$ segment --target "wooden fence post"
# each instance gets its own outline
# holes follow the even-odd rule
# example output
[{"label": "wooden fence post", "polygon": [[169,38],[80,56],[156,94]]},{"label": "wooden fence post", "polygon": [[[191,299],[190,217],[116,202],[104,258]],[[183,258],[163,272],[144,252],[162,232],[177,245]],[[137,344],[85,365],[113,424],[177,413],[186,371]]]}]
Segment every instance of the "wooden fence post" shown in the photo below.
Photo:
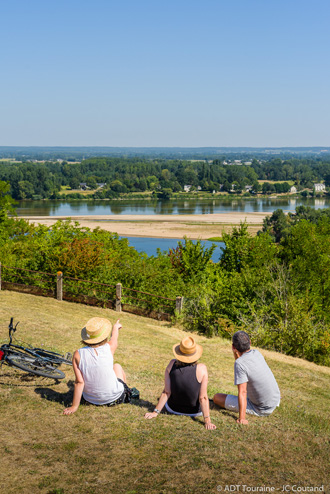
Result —
[{"label": "wooden fence post", "polygon": [[0,292],[1,290],[1,261],[0,263]]},{"label": "wooden fence post", "polygon": [[116,310],[117,312],[121,312],[122,310],[121,300],[122,294],[122,285],[123,284],[120,283],[116,284]]},{"label": "wooden fence post", "polygon": [[56,292],[56,296],[57,300],[62,301],[63,297],[63,274],[60,270],[58,273],[57,271],[57,279]]},{"label": "wooden fence post", "polygon": [[177,296],[176,299],[176,311],[180,314],[182,310],[183,306],[183,297]]}]

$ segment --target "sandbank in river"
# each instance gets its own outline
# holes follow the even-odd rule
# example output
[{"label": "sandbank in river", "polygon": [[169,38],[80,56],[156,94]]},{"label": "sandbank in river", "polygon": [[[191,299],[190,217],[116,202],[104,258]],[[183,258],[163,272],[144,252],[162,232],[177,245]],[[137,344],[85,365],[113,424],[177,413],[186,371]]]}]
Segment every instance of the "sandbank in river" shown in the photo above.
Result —
[{"label": "sandbank in river", "polygon": [[[192,239],[201,239],[205,240],[212,237],[220,237],[223,231],[230,232],[233,226],[237,226],[242,222],[247,221],[249,233],[254,234],[261,229],[263,220],[270,213],[258,212],[247,213],[237,212],[231,212],[229,213],[201,214],[181,215],[106,215],[70,216],[71,219],[79,222],[81,226],[93,229],[99,227],[107,231],[116,232],[119,236],[168,238],[182,238],[185,236]],[[67,219],[67,216],[23,216],[21,217],[28,220],[32,223],[37,223],[49,226],[53,225],[56,221]]]}]

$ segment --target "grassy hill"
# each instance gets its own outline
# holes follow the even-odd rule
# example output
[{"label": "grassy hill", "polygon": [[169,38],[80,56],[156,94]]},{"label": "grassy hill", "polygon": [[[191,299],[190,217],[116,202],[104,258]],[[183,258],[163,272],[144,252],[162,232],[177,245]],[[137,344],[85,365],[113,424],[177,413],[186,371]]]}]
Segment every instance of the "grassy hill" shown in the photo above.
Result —
[{"label": "grassy hill", "polygon": [[[81,406],[75,415],[67,417],[62,414],[63,408],[71,403],[74,377],[72,369],[65,367],[66,379],[57,384],[47,379],[31,377],[4,365],[0,369],[2,448],[0,467],[1,483],[6,493],[89,494],[109,493],[144,494],[177,494],[226,492],[226,485],[267,486],[282,490],[282,486],[324,486],[324,492],[329,492],[330,469],[329,465],[330,435],[329,415],[330,401],[330,369],[272,352],[261,350],[277,379],[282,393],[281,407],[269,418],[251,418],[248,427],[236,425],[236,414],[216,409],[211,410],[212,421],[217,425],[217,431],[206,431],[201,420],[162,414],[152,422],[144,419],[145,412],[153,408],[162,389],[164,369],[172,357],[171,348],[185,333],[169,324],[123,313],[120,318],[123,325],[115,360],[123,365],[128,377],[128,384],[140,389],[141,401],[112,408]],[[119,315],[112,311],[5,291],[0,291],[0,342],[7,341],[9,316],[20,321],[15,338],[37,346],[41,345],[65,352],[74,350],[80,346],[80,329],[89,318],[95,316],[108,317],[113,323]],[[204,351],[201,361],[207,364],[209,371],[209,398],[217,391],[236,393],[233,383],[233,359],[230,342],[219,338],[209,339],[197,335],[198,343],[203,345]]]}]

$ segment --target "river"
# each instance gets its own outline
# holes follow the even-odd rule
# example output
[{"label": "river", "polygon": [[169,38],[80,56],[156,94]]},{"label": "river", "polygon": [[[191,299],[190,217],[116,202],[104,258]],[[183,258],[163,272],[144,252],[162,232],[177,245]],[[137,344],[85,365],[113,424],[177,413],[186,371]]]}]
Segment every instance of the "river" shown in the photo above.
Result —
[{"label": "river", "polygon": [[[20,201],[16,209],[18,216],[86,216],[91,215],[95,216],[116,215],[155,215],[206,214],[237,212],[251,213],[256,212],[262,212],[271,214],[274,210],[281,208],[285,211],[294,211],[297,206],[303,205],[315,208],[325,208],[330,207],[330,199],[326,198],[257,198],[235,199],[227,198],[159,201],[161,200],[126,200],[106,201],[98,200],[53,201],[49,200],[41,201]],[[150,256],[156,256],[158,247],[162,252],[177,247],[179,239],[175,238],[130,237],[128,239],[130,244],[140,252],[145,252]],[[218,261],[222,253],[221,248],[225,243],[218,242],[212,257],[213,262]],[[202,243],[207,247],[211,246],[213,242],[206,241]]]},{"label": "river", "polygon": [[[169,248],[173,249],[177,247],[180,240],[184,244],[184,240],[180,239],[168,238],[160,238],[138,237],[124,237],[128,239],[130,245],[134,247],[138,252],[145,252],[149,256],[157,256],[157,249],[168,252]],[[210,248],[213,244],[216,246],[212,255],[212,262],[218,262],[222,254],[221,247],[225,246],[224,242],[220,242],[202,241],[202,243],[206,248]]]},{"label": "river", "polygon": [[19,201],[16,209],[18,216],[61,216],[118,215],[122,214],[129,215],[136,215],[171,214],[175,215],[184,214],[212,214],[217,213],[240,212],[250,213],[255,212],[263,212],[271,214],[275,210],[280,208],[286,211],[294,211],[297,206],[303,205],[315,208],[325,208],[330,207],[330,198],[287,198],[257,198],[237,199],[227,198],[205,199],[193,199],[189,200],[179,199],[163,201],[159,200],[97,200],[53,201],[49,200],[39,201]]}]

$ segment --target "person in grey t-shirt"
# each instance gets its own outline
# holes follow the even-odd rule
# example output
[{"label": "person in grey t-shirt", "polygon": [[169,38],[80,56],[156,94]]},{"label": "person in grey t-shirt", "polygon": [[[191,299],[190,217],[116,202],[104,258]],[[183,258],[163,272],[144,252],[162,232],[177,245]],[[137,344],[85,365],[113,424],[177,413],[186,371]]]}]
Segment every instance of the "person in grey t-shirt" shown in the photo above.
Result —
[{"label": "person in grey t-shirt", "polygon": [[238,387],[238,396],[216,393],[213,398],[214,403],[223,408],[240,413],[237,422],[241,424],[248,424],[248,420],[246,420],[246,413],[261,416],[270,415],[280,403],[280,391],[274,376],[267,364],[264,358],[258,350],[250,348],[250,339],[248,334],[243,331],[238,331],[233,335],[232,344],[232,348],[235,359],[234,370],[235,383]]}]

